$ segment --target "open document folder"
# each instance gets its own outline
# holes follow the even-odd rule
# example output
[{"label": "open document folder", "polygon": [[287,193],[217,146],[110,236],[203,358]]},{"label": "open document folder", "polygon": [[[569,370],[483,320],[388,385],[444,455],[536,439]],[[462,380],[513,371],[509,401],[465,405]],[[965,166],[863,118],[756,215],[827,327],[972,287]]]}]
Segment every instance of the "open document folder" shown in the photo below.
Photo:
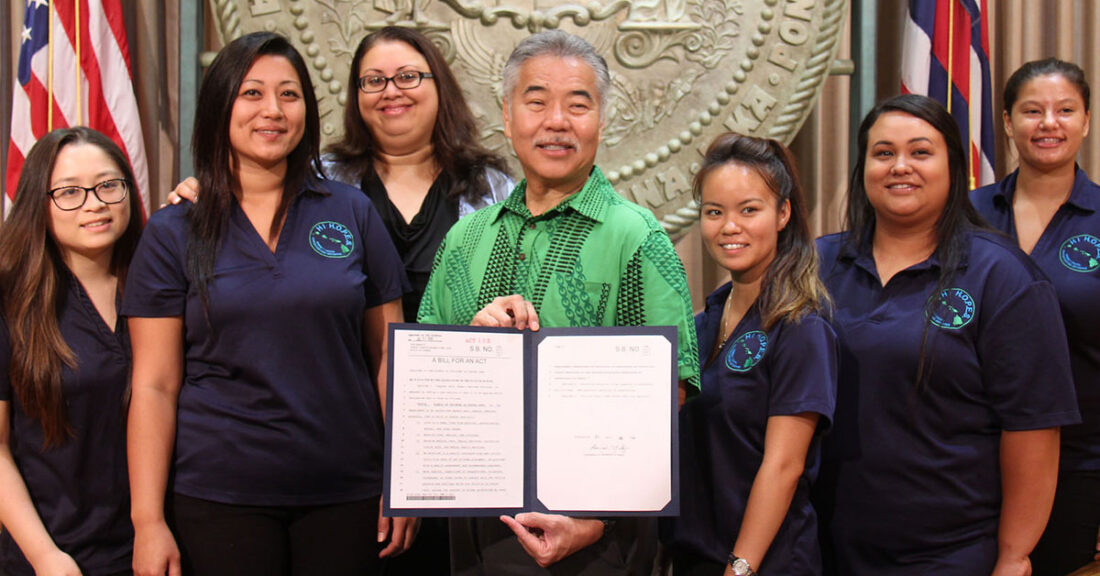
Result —
[{"label": "open document folder", "polygon": [[675,327],[543,328],[537,332],[489,328],[396,324],[390,326],[384,494],[384,514],[400,516],[487,516],[535,511],[584,516],[674,515],[678,513],[677,346]]}]

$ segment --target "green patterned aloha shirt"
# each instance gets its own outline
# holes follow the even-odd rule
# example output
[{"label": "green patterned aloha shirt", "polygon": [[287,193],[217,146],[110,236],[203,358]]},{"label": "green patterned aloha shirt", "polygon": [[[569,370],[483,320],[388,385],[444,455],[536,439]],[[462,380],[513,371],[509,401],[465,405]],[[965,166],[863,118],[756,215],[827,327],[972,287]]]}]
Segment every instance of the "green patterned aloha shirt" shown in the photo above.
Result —
[{"label": "green patterned aloha shirt", "polygon": [[534,304],[542,326],[557,327],[667,325],[677,327],[679,379],[688,381],[690,394],[699,389],[698,352],[690,297],[684,268],[670,240],[651,212],[618,196],[599,169],[594,167],[589,179],[581,190],[545,213],[533,218],[525,203],[526,181],[521,181],[506,200],[461,219],[450,229],[436,255],[432,274],[418,312],[419,323],[467,325],[478,311],[496,297],[519,293]]}]

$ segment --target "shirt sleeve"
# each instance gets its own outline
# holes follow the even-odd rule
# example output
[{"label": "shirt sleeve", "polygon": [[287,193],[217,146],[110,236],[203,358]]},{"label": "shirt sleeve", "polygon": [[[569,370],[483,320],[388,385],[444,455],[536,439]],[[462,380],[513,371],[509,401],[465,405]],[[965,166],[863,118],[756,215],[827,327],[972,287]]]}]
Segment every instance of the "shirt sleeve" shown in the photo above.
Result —
[{"label": "shirt sleeve", "polygon": [[185,238],[187,222],[182,216],[183,206],[169,206],[154,214],[146,226],[128,271],[121,314],[130,317],[169,317],[182,316],[185,311],[189,282],[185,273],[186,243]]},{"label": "shirt sleeve", "polygon": [[1047,281],[1033,281],[993,310],[989,319],[985,321],[978,339],[978,352],[982,362],[983,384],[991,405],[1002,421],[1002,429],[1011,431],[1038,429],[1080,423],[1070,364],[1067,340],[1054,287]]},{"label": "shirt sleeve", "polygon": [[778,332],[769,368],[770,385],[769,390],[769,416],[798,414],[808,412],[818,413],[823,419],[818,429],[827,429],[832,419],[836,402],[839,351],[836,333],[828,322],[815,315],[809,315],[797,323],[784,323]]},{"label": "shirt sleeve", "polygon": [[621,283],[621,293],[616,311],[616,325],[623,326],[641,325],[664,326],[675,326],[678,334],[678,372],[680,380],[686,380],[691,388],[688,394],[694,394],[700,389],[699,374],[699,357],[692,308],[685,270],[667,234],[660,230],[654,230],[648,234],[627,265]]},{"label": "shirt sleeve", "polygon": [[405,274],[404,265],[377,211],[371,203],[364,197],[367,208],[364,213],[361,231],[364,248],[364,273],[367,277],[366,288],[366,306],[370,308],[398,299],[411,290],[410,285]]}]

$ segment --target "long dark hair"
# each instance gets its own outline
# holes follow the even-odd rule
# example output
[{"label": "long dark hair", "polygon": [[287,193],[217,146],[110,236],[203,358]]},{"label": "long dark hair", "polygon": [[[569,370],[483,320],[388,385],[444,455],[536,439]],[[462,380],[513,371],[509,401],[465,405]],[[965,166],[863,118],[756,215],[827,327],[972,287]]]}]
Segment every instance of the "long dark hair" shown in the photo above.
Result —
[{"label": "long dark hair", "polygon": [[358,77],[360,65],[367,52],[381,42],[403,42],[424,56],[432,75],[439,102],[438,112],[432,134],[433,157],[442,172],[452,179],[448,197],[473,200],[487,194],[491,188],[484,171],[490,167],[507,174],[507,168],[502,158],[484,147],[480,141],[475,119],[463,95],[461,87],[439,49],[424,35],[413,29],[389,26],[368,34],[358,45],[351,64],[344,115],[344,134],[342,139],[329,147],[328,151],[344,178],[359,182],[376,173],[374,164],[380,152],[376,141],[360,114],[358,104]]},{"label": "long dark hair", "polygon": [[1015,71],[1008,79],[1003,90],[1003,109],[1005,113],[1010,115],[1013,107],[1019,96],[1019,92],[1026,83],[1036,78],[1051,75],[1062,76],[1076,88],[1083,100],[1085,113],[1090,111],[1090,88],[1083,70],[1076,64],[1053,58],[1027,62]]},{"label": "long dark hair", "polygon": [[27,157],[18,182],[16,197],[9,216],[0,228],[0,302],[11,340],[11,361],[7,377],[25,413],[40,422],[46,446],[56,446],[71,435],[62,390],[61,378],[63,366],[77,367],[78,359],[62,336],[58,322],[58,312],[68,285],[62,272],[66,269],[58,246],[50,232],[50,200],[47,195],[58,155],[63,148],[77,144],[91,144],[103,150],[120,171],[128,184],[129,223],[113,247],[110,268],[121,290],[142,230],[142,209],[133,172],[122,150],[105,135],[84,126],[52,131],[36,142]]},{"label": "long dark hair", "polygon": [[969,200],[968,179],[966,157],[957,126],[949,113],[937,101],[921,95],[905,94],[882,101],[871,110],[861,123],[858,134],[858,152],[855,165],[849,182],[847,206],[847,223],[849,248],[857,249],[872,239],[876,223],[875,212],[868,199],[864,181],[870,130],[882,115],[889,112],[899,112],[920,119],[932,126],[944,139],[947,148],[950,183],[946,205],[935,226],[936,246],[934,254],[940,262],[939,275],[935,288],[926,305],[926,321],[921,341],[920,359],[917,377],[918,389],[926,380],[931,367],[931,361],[927,354],[928,331],[931,320],[932,305],[939,300],[935,297],[948,287],[966,254],[970,233],[976,229],[984,229],[986,225]]},{"label": "long dark hair", "polygon": [[257,32],[242,36],[226,45],[217,56],[205,75],[199,92],[191,147],[196,178],[203,193],[203,200],[191,206],[189,217],[190,232],[187,251],[187,266],[204,306],[208,305],[207,285],[212,275],[217,249],[228,222],[235,191],[239,189],[236,158],[229,136],[232,111],[245,75],[259,57],[268,55],[286,58],[298,73],[306,109],[303,138],[288,157],[282,196],[271,227],[271,235],[276,234],[294,196],[310,176],[321,171],[319,155],[320,136],[318,104],[305,61],[285,37],[269,32]]},{"label": "long dark hair", "polygon": [[735,164],[749,167],[759,174],[776,197],[778,206],[784,201],[790,202],[790,215],[787,224],[778,234],[775,259],[771,262],[765,275],[757,302],[764,330],[769,330],[780,321],[797,323],[810,312],[826,315],[829,304],[828,293],[818,276],[818,262],[813,238],[809,228],[805,199],[797,174],[793,157],[787,148],[775,140],[752,137],[729,132],[717,137],[707,149],[702,166],[693,179],[693,194],[696,201],[701,202],[703,184],[710,174],[724,165]]}]

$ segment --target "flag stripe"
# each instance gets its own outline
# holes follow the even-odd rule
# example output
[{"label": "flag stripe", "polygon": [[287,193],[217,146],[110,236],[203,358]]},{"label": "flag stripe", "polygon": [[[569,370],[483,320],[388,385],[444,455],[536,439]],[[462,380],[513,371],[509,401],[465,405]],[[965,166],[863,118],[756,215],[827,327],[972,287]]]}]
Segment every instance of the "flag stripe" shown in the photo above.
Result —
[{"label": "flag stripe", "polygon": [[[24,25],[30,36],[22,38],[17,83],[13,91],[12,138],[9,147],[9,168],[5,178],[9,197],[14,196],[16,184],[27,154],[35,141],[49,130],[77,124],[84,124],[105,134],[120,146],[129,159],[137,181],[135,185],[142,199],[143,211],[148,214],[148,169],[129,60],[129,52],[120,0],[76,0],[79,5],[74,2],[51,2],[53,8],[34,2],[27,4]],[[53,109],[52,128],[47,121],[48,112]]]},{"label": "flag stripe", "polygon": [[[102,100],[89,107],[98,116],[97,121],[100,125],[112,127],[112,133],[108,134],[124,151],[130,160],[137,180],[136,184],[143,198],[148,198],[147,167],[136,99],[131,84],[101,82],[103,78],[130,78],[124,36],[121,44],[117,41],[116,32],[110,27],[106,10],[111,4],[121,21],[121,9],[117,0],[106,0],[106,6],[93,1],[90,8],[89,47],[95,39],[94,51],[88,51],[99,55],[99,59],[88,58],[89,65],[84,67],[86,76],[100,83],[93,93],[102,95]],[[116,126],[137,126],[138,130],[120,131]]]},{"label": "flag stripe", "polygon": [[[53,34],[52,50],[53,54],[52,85],[48,76],[50,72],[45,57],[42,62],[42,77],[46,79],[47,90],[52,88],[52,96],[63,117],[60,122],[55,110],[51,130],[70,126],[77,122],[77,93],[74,88],[78,74],[76,55],[72,43],[64,41],[69,34],[60,18],[55,16],[52,22]],[[82,81],[80,88],[82,93],[87,94],[87,87]],[[65,4],[59,1],[58,5]]]},{"label": "flag stripe", "polygon": [[992,183],[994,146],[990,71],[988,55],[988,27],[985,15],[986,0],[909,0],[909,17],[905,28],[901,80],[903,92],[923,94],[935,99],[948,107],[959,128],[967,153],[973,185]]}]

